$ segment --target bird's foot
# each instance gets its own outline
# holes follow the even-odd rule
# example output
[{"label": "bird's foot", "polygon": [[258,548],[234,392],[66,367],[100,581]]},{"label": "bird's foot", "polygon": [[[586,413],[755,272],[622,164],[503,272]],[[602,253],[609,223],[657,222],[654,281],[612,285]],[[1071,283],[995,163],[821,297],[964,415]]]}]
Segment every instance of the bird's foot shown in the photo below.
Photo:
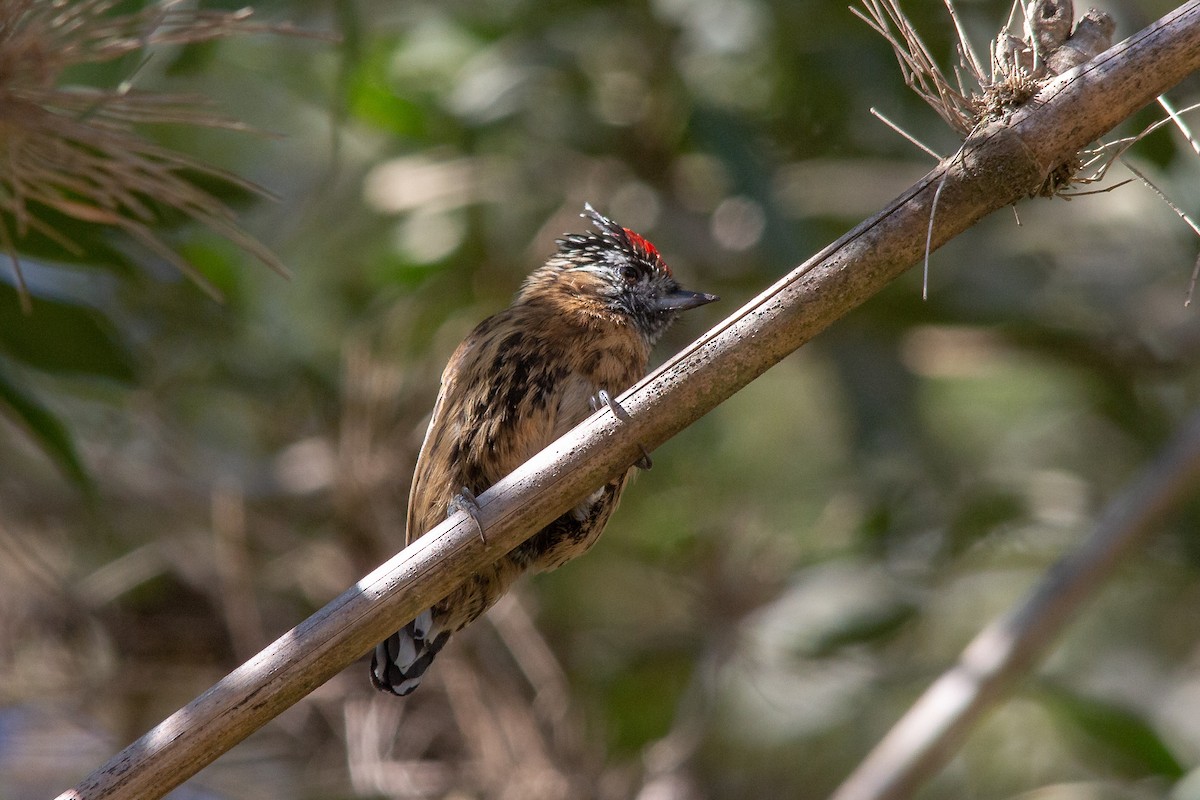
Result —
[{"label": "bird's foot", "polygon": [[447,517],[459,512],[463,512],[470,516],[474,523],[481,542],[487,543],[480,517],[481,511],[475,496],[465,485],[459,493],[452,498],[448,508]]},{"label": "bird's foot", "polygon": [[[611,410],[616,418],[623,422],[631,422],[631,417],[621,404],[609,394],[607,390],[601,388],[589,401],[594,412],[602,407],[606,407]],[[643,470],[651,469],[653,462],[645,446],[640,443],[636,443],[642,455],[633,465]]]}]

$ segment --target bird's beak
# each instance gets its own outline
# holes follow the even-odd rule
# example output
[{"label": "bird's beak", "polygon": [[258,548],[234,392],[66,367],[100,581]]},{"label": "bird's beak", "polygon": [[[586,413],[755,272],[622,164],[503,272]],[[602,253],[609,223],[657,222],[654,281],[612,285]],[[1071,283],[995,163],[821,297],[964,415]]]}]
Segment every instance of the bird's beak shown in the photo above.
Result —
[{"label": "bird's beak", "polygon": [[655,305],[657,311],[680,311],[694,308],[718,300],[718,296],[712,294],[696,292],[680,289],[676,290],[656,300]]}]

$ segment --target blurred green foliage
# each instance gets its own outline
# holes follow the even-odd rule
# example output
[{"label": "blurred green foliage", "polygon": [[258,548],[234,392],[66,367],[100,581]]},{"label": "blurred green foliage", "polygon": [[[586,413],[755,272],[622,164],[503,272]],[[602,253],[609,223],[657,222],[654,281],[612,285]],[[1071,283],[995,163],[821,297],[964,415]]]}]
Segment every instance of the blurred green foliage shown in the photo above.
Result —
[{"label": "blurred green foliage", "polygon": [[[563,232],[580,230],[584,200],[654,240],[686,284],[724,298],[669,332],[659,357],[677,349],[925,173],[931,162],[868,115],[874,105],[944,154],[958,143],[904,87],[888,47],[835,1],[653,0],[649,3],[261,0],[257,16],[339,34],[338,44],[266,35],[156,51],[135,75],[136,89],[209,95],[223,112],[283,138],[175,129],[147,133],[268,188],[275,204],[229,194],[243,224],[280,256],[294,276],[284,281],[214,234],[170,220],[163,234],[227,299],[218,305],[136,243],[65,218],[45,218],[81,252],[34,234],[17,243],[34,301],[22,315],[7,271],[0,278],[0,404],[16,424],[0,424],[0,797],[27,797],[62,789],[400,548],[407,484],[443,364],[462,334],[505,302]],[[372,696],[364,668],[350,670],[193,781],[214,797],[819,797],[829,793],[964,644],[1083,536],[1100,508],[1169,435],[1200,398],[1200,319],[1183,304],[1198,242],[1149,189],[1133,184],[1096,196],[1027,202],[988,219],[932,256],[928,302],[911,273],[665,446],[632,485],[602,542],[584,559],[522,585],[515,604],[537,624],[525,629],[511,611],[455,640],[418,694],[404,701]],[[1198,797],[1200,670],[1200,508],[1190,508],[1099,598],[1039,671],[1038,682],[989,718],[923,797]],[[1200,159],[1167,129],[1143,140],[1130,154],[1181,207],[1200,214]],[[949,59],[951,28],[939,3],[907,8],[931,49]],[[1008,17],[1005,4],[980,0],[959,9],[979,45]],[[1154,0],[1110,6],[1124,37],[1171,8]],[[71,78],[103,87],[121,79],[108,69]],[[1176,93],[1181,107],[1200,90],[1194,78]]]}]

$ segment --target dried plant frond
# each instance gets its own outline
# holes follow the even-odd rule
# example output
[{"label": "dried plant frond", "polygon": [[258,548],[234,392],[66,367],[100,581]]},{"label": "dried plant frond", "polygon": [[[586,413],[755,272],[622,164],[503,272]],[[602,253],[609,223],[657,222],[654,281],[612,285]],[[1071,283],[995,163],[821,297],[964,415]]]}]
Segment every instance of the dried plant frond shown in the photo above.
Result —
[{"label": "dried plant frond", "polygon": [[1060,194],[1077,183],[1084,182],[1080,180],[1079,174],[1085,163],[1080,157],[1076,156],[1061,163],[1048,174],[1035,196],[1052,197]]},{"label": "dried plant frond", "polygon": [[870,113],[899,135],[907,140],[919,149],[931,156],[936,160],[940,160],[941,156],[930,147],[926,145],[911,134],[892,121],[874,107],[869,109]]},{"label": "dried plant frond", "polygon": [[[1200,143],[1183,119],[1183,115],[1200,109],[1199,103],[1178,110],[1164,97],[1159,96],[1158,102],[1169,115],[1150,124],[1137,134],[1108,142],[1100,142],[1082,152],[1069,173],[1051,173],[1040,194],[1046,196],[1071,197],[1113,190],[1132,181],[1128,179],[1103,189],[1087,192],[1066,192],[1072,185],[1085,185],[1099,183],[1106,177],[1110,168],[1119,162],[1158,197],[1200,238],[1200,225],[1140,170],[1133,166],[1124,156],[1131,147],[1151,133],[1167,125],[1175,125],[1194,152],[1200,155]],[[1184,305],[1190,306],[1200,272],[1200,257],[1192,270]]]},{"label": "dried plant frond", "polygon": [[[891,44],[907,83],[961,136],[967,136],[983,122],[1002,119],[1031,99],[1046,80],[1110,47],[1114,28],[1111,17],[1091,10],[1075,25],[1071,0],[1031,0],[1027,6],[1016,0],[1007,21],[990,46],[990,69],[985,69],[967,37],[952,0],[943,0],[956,30],[958,63],[953,68],[955,79],[953,83],[941,69],[895,0],[863,0],[864,10],[850,9]],[[1015,31],[1020,11],[1021,31]]]},{"label": "dried plant frond", "polygon": [[1158,101],[1168,115],[1168,119],[1175,125],[1194,152],[1200,156],[1200,141],[1183,120],[1181,115],[1199,107],[1195,105],[1181,110],[1176,110],[1171,102],[1164,96],[1159,96]]},{"label": "dried plant frond", "polygon": [[[866,11],[851,7],[851,11],[891,44],[906,84],[932,107],[950,126],[964,135],[974,128],[976,116],[971,102],[966,92],[952,84],[938,66],[933,56],[911,23],[900,9],[896,0],[862,0]],[[964,52],[971,52],[969,45],[964,48]]]},{"label": "dried plant frond", "polygon": [[189,276],[216,298],[220,294],[154,231],[161,220],[156,208],[174,209],[228,239],[283,275],[287,270],[269,250],[237,225],[233,212],[217,198],[197,185],[188,176],[208,176],[262,196],[263,189],[230,173],[151,142],[137,131],[138,124],[172,124],[245,131],[248,127],[215,113],[203,97],[137,92],[127,82],[112,90],[62,85],[62,74],[70,67],[107,62],[160,45],[206,42],[238,33],[286,30],[282,27],[250,23],[251,9],[223,12],[182,8],[170,0],[130,13],[114,13],[115,0],[0,0],[0,156],[5,160],[0,175],[0,210],[16,229],[0,222],[0,244],[9,252],[23,303],[29,300],[16,254],[16,240],[33,230],[78,253],[66,237],[37,218],[41,207],[77,220],[120,229]]},{"label": "dried plant frond", "polygon": [[[953,68],[957,86],[947,78],[895,0],[862,0],[865,11],[851,7],[851,11],[891,44],[907,84],[964,138],[986,121],[1003,120],[1034,97],[1046,81],[1094,57],[1111,45],[1116,26],[1110,16],[1092,8],[1076,22],[1072,0],[1014,0],[1007,22],[990,44],[990,72],[986,74],[973,50],[951,0],[943,0],[956,30],[958,63]],[[1154,130],[1169,123],[1177,127],[1193,150],[1200,156],[1200,142],[1183,121],[1182,115],[1196,107],[1176,111],[1164,97],[1158,100],[1169,116],[1152,124],[1136,136],[1095,144],[1053,168],[1032,196],[1077,196],[1082,193],[1067,193],[1073,186],[1098,183],[1118,159],[1200,236],[1200,226],[1143,175],[1121,157],[1129,147]],[[1193,271],[1186,303],[1190,303],[1200,271],[1200,260]],[[915,138],[901,131],[906,138],[928,152]],[[894,126],[872,108],[872,112],[895,130]],[[925,262],[926,285],[929,253],[927,247]],[[965,85],[964,73],[974,86]]]}]

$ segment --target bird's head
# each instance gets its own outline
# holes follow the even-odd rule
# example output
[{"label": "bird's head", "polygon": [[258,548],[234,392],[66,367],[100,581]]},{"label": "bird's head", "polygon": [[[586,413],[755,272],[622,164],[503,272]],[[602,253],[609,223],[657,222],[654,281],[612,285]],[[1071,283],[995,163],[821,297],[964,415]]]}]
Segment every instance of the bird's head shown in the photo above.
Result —
[{"label": "bird's head", "polygon": [[591,220],[596,232],[569,234],[558,240],[559,251],[525,283],[522,298],[539,293],[562,294],[581,311],[613,316],[634,326],[652,345],[675,319],[679,312],[717,300],[715,295],[686,290],[680,287],[654,245],[635,232],[616,223],[597,212],[590,204],[585,204],[584,217]]}]

